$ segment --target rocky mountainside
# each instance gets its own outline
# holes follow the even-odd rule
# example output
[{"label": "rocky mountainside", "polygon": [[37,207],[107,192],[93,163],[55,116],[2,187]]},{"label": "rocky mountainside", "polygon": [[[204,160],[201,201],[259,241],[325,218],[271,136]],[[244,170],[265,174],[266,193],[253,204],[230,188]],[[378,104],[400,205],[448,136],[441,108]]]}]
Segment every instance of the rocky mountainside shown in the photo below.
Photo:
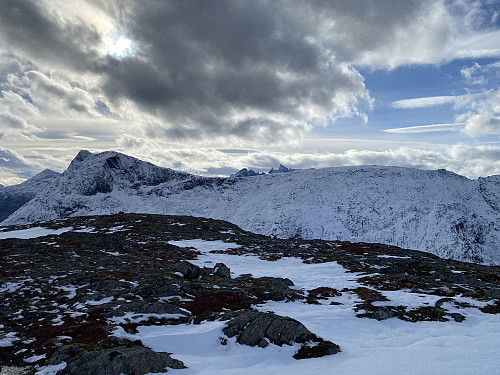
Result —
[{"label": "rocky mountainside", "polygon": [[126,374],[174,373],[200,374],[357,374],[448,374],[495,373],[498,369],[500,326],[500,268],[442,259],[428,253],[375,244],[296,239],[279,239],[247,232],[228,222],[193,217],[134,214],[69,218],[35,225],[5,228],[0,234],[0,373],[33,375],[62,374]]},{"label": "rocky mountainside", "polygon": [[82,150],[64,173],[34,199],[6,219],[2,224],[26,223],[72,216],[134,212],[199,216],[227,220],[253,232],[285,238],[296,237],[381,243],[430,252],[442,257],[489,264],[500,264],[500,175],[472,180],[445,170],[420,170],[411,168],[368,166],[300,170],[239,178],[206,178],[162,168],[116,152],[93,154]]},{"label": "rocky mountainside", "polygon": [[5,187],[0,184],[0,221],[5,219],[14,212],[33,198],[40,192],[50,183],[61,174],[46,168],[45,170],[41,172],[20,184]]}]

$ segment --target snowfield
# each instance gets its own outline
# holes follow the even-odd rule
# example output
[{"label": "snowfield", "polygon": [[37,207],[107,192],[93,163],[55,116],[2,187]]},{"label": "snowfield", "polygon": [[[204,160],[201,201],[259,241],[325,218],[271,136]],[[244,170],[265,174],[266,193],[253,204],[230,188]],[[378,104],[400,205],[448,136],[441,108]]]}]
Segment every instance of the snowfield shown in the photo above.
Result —
[{"label": "snowfield", "polygon": [[[139,334],[128,334],[121,328],[114,332],[117,336],[140,341],[153,350],[174,353],[173,357],[183,361],[188,368],[180,370],[169,369],[168,373],[190,375],[249,374],[274,374],[301,375],[305,374],[380,375],[399,375],[403,374],[426,375],[448,375],[493,374],[497,372],[500,365],[500,315],[484,314],[474,309],[459,309],[466,317],[465,322],[424,322],[410,323],[394,318],[382,321],[357,318],[353,309],[358,297],[347,292],[338,297],[334,297],[317,306],[301,302],[270,302],[256,307],[261,311],[270,311],[299,320],[309,329],[325,339],[333,341],[341,346],[342,352],[333,356],[297,361],[291,357],[299,346],[277,346],[272,344],[264,349],[236,344],[235,339],[227,339],[227,345],[221,345],[222,329],[225,322],[204,322],[198,325],[192,324],[138,327]],[[299,288],[309,289],[326,286],[340,290],[360,286],[356,280],[360,275],[348,272],[336,262],[315,264],[304,264],[300,259],[286,258],[275,261],[266,261],[254,256],[240,256],[209,253],[220,241],[193,240],[176,241],[177,246],[194,247],[203,253],[194,263],[200,266],[212,267],[219,262],[226,264],[235,276],[252,270],[253,276],[289,277]],[[391,299],[391,304],[408,304],[409,300],[415,307],[433,305],[436,301],[437,296],[411,293],[406,291],[383,292]],[[329,305],[330,301],[340,302],[342,305]]]},{"label": "snowfield", "polygon": [[27,239],[41,237],[49,235],[57,235],[73,230],[72,227],[56,229],[50,229],[42,227],[31,227],[31,228],[16,230],[4,231],[0,232],[0,239],[14,238]]},{"label": "snowfield", "polygon": [[67,170],[36,197],[5,220],[2,225],[34,222],[71,216],[109,214],[123,212],[187,215],[226,220],[252,232],[286,238],[295,237],[381,243],[430,252],[442,257],[488,264],[500,264],[500,175],[472,180],[445,170],[421,170],[409,168],[370,166],[312,169],[231,179],[223,178],[205,178],[156,166],[116,152],[93,154],[82,150],[71,163]]}]

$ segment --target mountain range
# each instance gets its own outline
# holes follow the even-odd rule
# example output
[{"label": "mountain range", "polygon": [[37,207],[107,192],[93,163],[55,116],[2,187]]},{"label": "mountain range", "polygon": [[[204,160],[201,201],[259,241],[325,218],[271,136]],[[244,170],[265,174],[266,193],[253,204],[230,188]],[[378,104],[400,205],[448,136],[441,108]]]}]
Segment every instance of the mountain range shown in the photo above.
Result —
[{"label": "mountain range", "polygon": [[280,168],[281,172],[234,178],[204,177],[160,167],[114,151],[110,151],[94,154],[82,149],[63,173],[50,181],[34,198],[4,220],[1,225],[22,224],[74,216],[111,214],[125,212],[187,215],[226,220],[250,231],[276,237],[318,239],[381,243],[430,252],[441,257],[487,264],[500,264],[500,175],[473,180],[445,170],[423,170],[399,167],[365,166],[294,170]]}]

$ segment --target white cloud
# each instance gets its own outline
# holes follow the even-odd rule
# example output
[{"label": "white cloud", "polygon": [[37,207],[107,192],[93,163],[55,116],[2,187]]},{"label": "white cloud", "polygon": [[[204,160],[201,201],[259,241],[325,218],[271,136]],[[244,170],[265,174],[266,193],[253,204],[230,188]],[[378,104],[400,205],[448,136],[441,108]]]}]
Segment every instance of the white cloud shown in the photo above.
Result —
[{"label": "white cloud", "polygon": [[461,123],[455,123],[451,124],[437,124],[417,126],[400,128],[386,129],[383,132],[392,133],[406,134],[413,133],[425,133],[429,132],[452,131],[461,131],[464,127],[465,124]]},{"label": "white cloud", "polygon": [[468,116],[463,132],[471,137],[477,137],[490,134],[500,134],[500,117],[486,116],[476,114],[474,115]]},{"label": "white cloud", "polygon": [[[454,124],[439,124],[416,126],[403,128],[387,129],[383,131],[390,133],[418,133],[442,131],[459,131],[468,136],[474,138],[486,135],[491,135],[500,134],[500,89],[496,90],[489,90],[481,93],[456,96],[444,96],[408,99],[397,101],[393,103],[393,107],[403,109],[425,108],[450,103],[454,103],[454,108],[457,112]],[[470,73],[461,73],[467,75]]]},{"label": "white cloud", "polygon": [[32,101],[45,112],[74,116],[81,116],[96,117],[98,115],[95,109],[95,99],[84,89],[70,85],[70,83],[61,79],[50,77],[38,71],[29,71],[24,74],[23,80],[26,84]]},{"label": "white cloud", "polygon": [[465,126],[462,132],[471,137],[477,137],[490,134],[500,134],[500,89],[496,90],[489,90],[478,100],[473,100],[465,106],[466,112],[456,116],[456,121],[465,123]]},{"label": "white cloud", "polygon": [[[466,176],[472,178],[494,174],[500,174],[500,145],[473,145],[459,144],[455,145],[431,144],[425,144],[406,146],[391,146],[384,143],[384,149],[370,150],[351,149],[337,152],[302,152],[290,150],[273,151],[255,150],[244,150],[236,152],[201,147],[196,149],[160,145],[146,140],[133,140],[135,149],[127,151],[131,154],[162,166],[184,170],[192,173],[214,175],[227,175],[242,168],[251,168],[258,171],[266,172],[272,167],[277,167],[280,163],[293,168],[318,168],[349,165],[388,165],[429,169],[435,169],[444,168]],[[129,140],[122,143],[121,151],[127,153],[126,147],[130,144]]]},{"label": "white cloud", "polygon": [[399,100],[392,103],[393,108],[406,109],[424,108],[437,106],[447,104],[454,103],[461,97],[457,96],[435,96],[433,97],[426,97],[407,99]]}]

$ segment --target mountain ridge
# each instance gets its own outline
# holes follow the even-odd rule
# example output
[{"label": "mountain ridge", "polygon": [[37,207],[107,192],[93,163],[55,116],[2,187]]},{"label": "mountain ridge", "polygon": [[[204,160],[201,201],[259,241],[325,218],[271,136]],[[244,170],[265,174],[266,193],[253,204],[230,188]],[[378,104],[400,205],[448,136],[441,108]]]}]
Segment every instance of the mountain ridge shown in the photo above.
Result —
[{"label": "mountain ridge", "polygon": [[17,185],[6,186],[0,185],[0,221],[5,219],[14,212],[33,198],[51,182],[61,174],[50,169],[46,169],[29,179]]},{"label": "mountain ridge", "polygon": [[442,257],[491,264],[500,264],[500,175],[473,180],[445,170],[423,170],[399,167],[365,166],[299,170],[233,179],[197,176],[162,167],[113,151],[94,154],[81,150],[64,173],[34,199],[3,221],[2,225],[34,222],[72,216],[134,212],[198,216],[230,221],[246,230],[279,237],[296,237],[381,243],[430,252]]}]

